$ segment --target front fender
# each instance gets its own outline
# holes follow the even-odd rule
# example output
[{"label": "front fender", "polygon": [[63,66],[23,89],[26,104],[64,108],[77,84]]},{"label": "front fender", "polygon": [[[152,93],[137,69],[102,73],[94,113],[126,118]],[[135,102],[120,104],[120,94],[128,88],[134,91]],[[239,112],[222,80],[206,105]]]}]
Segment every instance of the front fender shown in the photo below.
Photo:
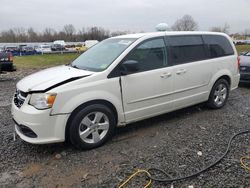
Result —
[{"label": "front fender", "polygon": [[[125,121],[124,116],[121,99],[120,89],[115,92],[110,92],[103,90],[96,90],[80,92],[70,92],[58,94],[54,105],[52,110],[51,115],[64,114],[68,114],[72,113],[72,111],[81,105],[87,102],[95,100],[104,100],[110,102],[116,109],[118,117],[118,124]],[[72,93],[77,93],[79,94],[74,94]]]}]

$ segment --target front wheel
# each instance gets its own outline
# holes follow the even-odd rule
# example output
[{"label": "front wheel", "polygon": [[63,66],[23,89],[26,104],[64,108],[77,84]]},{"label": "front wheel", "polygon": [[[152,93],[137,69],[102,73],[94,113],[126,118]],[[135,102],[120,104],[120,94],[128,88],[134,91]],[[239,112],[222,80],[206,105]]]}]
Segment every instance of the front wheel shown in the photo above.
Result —
[{"label": "front wheel", "polygon": [[218,109],[223,107],[226,103],[229,95],[229,82],[224,79],[219,79],[214,85],[211,91],[208,102],[207,103],[208,106],[214,109]]},{"label": "front wheel", "polygon": [[90,149],[95,148],[102,145],[103,144],[111,137],[114,131],[115,125],[115,119],[114,115],[110,109],[104,105],[100,104],[95,104],[88,106],[81,109],[74,114],[71,122],[69,132],[71,143],[79,149]]}]

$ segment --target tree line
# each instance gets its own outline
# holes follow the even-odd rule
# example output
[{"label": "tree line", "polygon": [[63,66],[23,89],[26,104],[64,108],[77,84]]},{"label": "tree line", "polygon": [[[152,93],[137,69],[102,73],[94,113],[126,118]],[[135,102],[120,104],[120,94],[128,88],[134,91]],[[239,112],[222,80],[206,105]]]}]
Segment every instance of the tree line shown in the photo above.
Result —
[{"label": "tree line", "polygon": [[108,30],[103,29],[105,28],[98,27],[82,28],[81,30],[77,31],[76,31],[75,27],[71,24],[66,24],[61,31],[56,31],[55,29],[51,28],[46,28],[41,32],[36,32],[32,27],[27,29],[21,28],[15,28],[0,32],[0,42],[11,42],[15,43],[22,42],[52,42],[56,40],[63,40],[69,42],[73,42],[91,40],[96,40],[100,41],[109,37],[128,33],[129,32],[121,31],[111,32]]},{"label": "tree line", "polygon": [[[96,40],[100,41],[109,37],[130,33],[132,32],[127,31],[121,31],[111,32],[101,27],[97,27],[83,28],[77,31],[72,24],[66,24],[61,31],[57,31],[52,28],[46,28],[41,32],[36,32],[32,27],[27,29],[21,28],[15,28],[0,32],[0,42],[12,42],[16,43],[21,42],[52,42],[56,40],[63,40],[67,42],[73,42],[89,40]],[[192,16],[188,15],[185,15],[181,18],[176,20],[176,22],[168,29],[174,31],[195,31],[199,29],[198,23],[194,20]],[[223,32],[229,34],[230,30],[230,25],[226,23],[224,26],[215,26],[210,28],[210,31]],[[246,28],[245,32],[236,34],[234,35],[246,37],[250,35],[250,30]]]}]

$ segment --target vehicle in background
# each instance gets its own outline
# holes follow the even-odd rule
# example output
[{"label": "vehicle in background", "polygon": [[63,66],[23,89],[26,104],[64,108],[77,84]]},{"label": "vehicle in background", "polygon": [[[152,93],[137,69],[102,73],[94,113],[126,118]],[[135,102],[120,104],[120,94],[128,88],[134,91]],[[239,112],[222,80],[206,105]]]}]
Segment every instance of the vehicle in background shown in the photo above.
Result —
[{"label": "vehicle in background", "polygon": [[54,45],[58,44],[62,46],[65,46],[66,44],[64,40],[57,40],[53,42]]},{"label": "vehicle in background", "polygon": [[76,52],[75,45],[73,44],[66,44],[65,47],[65,51],[70,52]]},{"label": "vehicle in background", "polygon": [[38,53],[42,53],[40,54],[47,53],[51,53],[52,49],[51,51],[51,46],[49,45],[43,44],[45,45],[40,45],[34,50]]},{"label": "vehicle in background", "polygon": [[98,40],[86,40],[85,42],[85,46],[87,49],[90,48],[99,42]]},{"label": "vehicle in background", "polygon": [[12,54],[16,52],[20,52],[20,51],[19,47],[15,46],[5,46],[4,49],[5,52],[11,52]]},{"label": "vehicle in background", "polygon": [[250,40],[235,40],[234,43],[236,45],[249,45],[250,44]]},{"label": "vehicle in background", "polygon": [[51,50],[54,51],[64,51],[65,49],[65,47],[63,45],[59,44],[52,44],[51,46]]},{"label": "vehicle in background", "polygon": [[82,53],[86,51],[87,49],[88,48],[84,45],[82,44],[78,44],[75,46],[75,50],[79,53]]},{"label": "vehicle in background", "polygon": [[19,50],[20,51],[24,51],[24,48],[28,45],[25,44],[20,45],[18,46]]},{"label": "vehicle in background", "polygon": [[247,51],[242,51],[244,52],[240,52],[240,55],[243,55],[247,53]]},{"label": "vehicle in background", "polygon": [[17,46],[5,46],[4,48],[4,52],[9,52],[14,56],[19,56],[20,54],[20,48]]},{"label": "vehicle in background", "polygon": [[32,46],[25,46],[23,49],[24,52],[33,52],[34,51],[34,47]]},{"label": "vehicle in background", "polygon": [[11,52],[0,52],[0,72],[5,71],[15,71],[16,69],[15,65],[13,63],[13,57]]},{"label": "vehicle in background", "polygon": [[21,51],[20,55],[32,55],[36,54],[35,47],[33,46],[24,45],[26,46],[22,46],[20,49],[20,53]]},{"label": "vehicle in background", "polygon": [[240,57],[240,83],[250,83],[250,51],[249,51],[247,52],[246,52],[242,55]]}]

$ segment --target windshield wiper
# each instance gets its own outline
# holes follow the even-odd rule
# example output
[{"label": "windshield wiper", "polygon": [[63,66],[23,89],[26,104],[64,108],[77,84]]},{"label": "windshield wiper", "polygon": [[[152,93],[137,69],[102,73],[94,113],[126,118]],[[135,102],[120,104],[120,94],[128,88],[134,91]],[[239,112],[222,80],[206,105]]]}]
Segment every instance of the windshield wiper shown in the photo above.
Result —
[{"label": "windshield wiper", "polygon": [[75,65],[70,64],[67,66],[70,66],[74,68],[83,70],[90,71],[88,69],[84,68],[81,67],[81,68]]},{"label": "windshield wiper", "polygon": [[66,65],[72,67],[74,68],[79,69],[80,69],[78,66],[70,64]]},{"label": "windshield wiper", "polygon": [[75,65],[70,65],[74,68],[79,69],[79,67]]}]

